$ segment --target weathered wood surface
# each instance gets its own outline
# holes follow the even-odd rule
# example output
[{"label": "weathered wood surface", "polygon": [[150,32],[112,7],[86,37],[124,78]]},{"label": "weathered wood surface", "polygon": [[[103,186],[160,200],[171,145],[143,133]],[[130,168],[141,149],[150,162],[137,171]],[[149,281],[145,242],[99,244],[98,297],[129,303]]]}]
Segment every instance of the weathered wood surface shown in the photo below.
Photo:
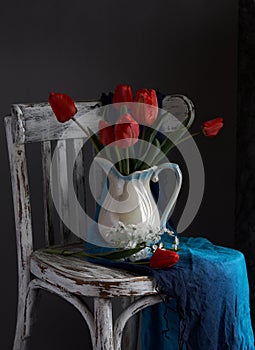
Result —
[{"label": "weathered wood surface", "polygon": [[18,262],[18,280],[19,278],[18,293],[19,297],[18,299],[17,316],[16,331],[13,350],[23,350],[25,345],[22,336],[24,325],[25,300],[30,279],[30,259],[33,249],[33,243],[31,217],[31,207],[30,203],[28,179],[27,168],[24,145],[18,145],[13,142],[13,129],[15,125],[11,117],[7,117],[5,120],[6,132],[9,156],[13,198],[14,212],[16,231],[16,239]]},{"label": "weathered wood surface", "polygon": [[68,173],[67,156],[67,144],[66,140],[59,140],[54,151],[56,156],[56,167],[57,167],[55,176],[56,176],[54,183],[57,184],[57,191],[58,203],[59,203],[58,207],[60,219],[59,223],[60,225],[59,229],[60,237],[60,241],[64,243],[69,241],[69,237],[70,233],[69,228],[63,223],[69,221],[69,210],[68,205],[69,185]]},{"label": "weathered wood surface", "polygon": [[113,345],[113,322],[112,307],[112,303],[110,299],[104,298],[100,298],[96,297],[94,300],[94,308],[95,330],[95,350],[114,350]]},{"label": "weathered wood surface", "polygon": [[25,297],[25,305],[24,322],[24,326],[22,332],[22,338],[24,345],[25,350],[26,348],[26,342],[31,335],[32,331],[33,324],[35,323],[37,314],[37,310],[39,301],[40,292],[39,288],[32,288],[32,286],[36,280],[32,281],[31,281],[28,287],[27,293]]},{"label": "weathered wood surface", "polygon": [[[37,103],[33,104],[21,104],[12,106],[12,114],[17,120],[16,130],[14,130],[14,136],[17,143],[35,142],[73,138],[80,138],[84,137],[84,132],[71,120],[65,123],[59,123],[53,113],[49,104],[47,103]],[[92,101],[90,102],[76,102],[77,112],[76,117],[83,125],[84,121],[92,130],[97,130],[100,118],[97,112],[97,106],[101,106],[99,101]]]},{"label": "weathered wood surface", "polygon": [[93,264],[73,256],[65,256],[46,253],[40,250],[33,253],[31,257],[31,270],[34,275],[41,279],[59,286],[72,293],[89,296],[107,297],[145,295],[156,294],[155,283],[153,279],[147,276],[140,276],[124,271]]}]

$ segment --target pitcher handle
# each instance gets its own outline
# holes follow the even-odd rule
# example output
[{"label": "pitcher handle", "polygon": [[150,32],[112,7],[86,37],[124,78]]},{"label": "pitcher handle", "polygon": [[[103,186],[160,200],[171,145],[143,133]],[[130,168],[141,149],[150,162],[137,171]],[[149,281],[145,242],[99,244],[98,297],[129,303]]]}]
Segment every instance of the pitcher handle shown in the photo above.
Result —
[{"label": "pitcher handle", "polygon": [[173,163],[163,163],[158,166],[154,172],[152,179],[153,182],[158,182],[158,174],[164,169],[170,169],[174,171],[176,176],[176,183],[175,188],[171,197],[161,217],[160,225],[161,229],[166,230],[166,224],[168,216],[172,209],[176,201],[180,191],[182,183],[182,174],[178,165]]}]

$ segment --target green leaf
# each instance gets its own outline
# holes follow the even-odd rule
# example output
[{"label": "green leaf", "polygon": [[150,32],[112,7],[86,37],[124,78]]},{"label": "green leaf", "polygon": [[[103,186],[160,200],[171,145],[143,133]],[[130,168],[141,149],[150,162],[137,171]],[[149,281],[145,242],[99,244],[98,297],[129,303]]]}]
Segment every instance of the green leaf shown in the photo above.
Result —
[{"label": "green leaf", "polygon": [[163,144],[162,142],[162,152],[166,155],[169,151],[171,149],[176,146],[175,145],[170,139],[166,139],[165,139]]},{"label": "green leaf", "polygon": [[70,256],[76,253],[77,252],[69,251],[71,250],[57,249],[48,248],[44,250],[46,253],[53,254],[61,255]]},{"label": "green leaf", "polygon": [[97,254],[98,259],[99,258],[103,258],[116,260],[128,257],[140,251],[145,248],[145,244],[141,244],[136,247],[131,249],[128,249],[120,250],[108,253]]},{"label": "green leaf", "polygon": [[94,134],[93,131],[88,127],[86,128],[88,129],[90,136],[90,138],[92,142],[96,147],[98,150],[99,152],[103,147],[101,143],[100,142],[99,134],[98,136],[95,132]]},{"label": "green leaf", "polygon": [[101,258],[108,259],[117,260],[125,258],[130,256],[136,253],[145,248],[145,243],[142,243],[131,249],[121,249],[114,251],[110,252],[96,253],[97,254],[88,253],[85,251],[75,251],[60,249],[48,248],[44,250],[46,253],[53,254],[68,256],[77,256],[88,257],[98,259],[103,259]]}]

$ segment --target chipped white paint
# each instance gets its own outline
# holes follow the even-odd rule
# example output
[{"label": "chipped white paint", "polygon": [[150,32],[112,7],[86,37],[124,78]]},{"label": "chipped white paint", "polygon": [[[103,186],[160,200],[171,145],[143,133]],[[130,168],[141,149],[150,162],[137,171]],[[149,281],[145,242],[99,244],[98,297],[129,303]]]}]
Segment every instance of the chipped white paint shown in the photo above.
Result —
[{"label": "chipped white paint", "polygon": [[94,300],[95,327],[95,350],[114,350],[113,345],[113,324],[112,307],[112,303],[110,299],[104,298],[100,298],[96,297]]},{"label": "chipped white paint", "polygon": [[53,182],[57,184],[58,202],[62,204],[57,207],[59,207],[60,213],[59,211],[60,218],[63,218],[63,221],[61,220],[59,221],[60,225],[59,229],[60,237],[60,241],[64,243],[68,241],[69,237],[69,229],[65,226],[63,222],[69,222],[68,197],[68,185],[69,187],[68,181],[67,158],[67,151],[66,140],[58,140],[55,150],[56,157],[57,175],[56,173],[57,179]]},{"label": "chipped white paint", "polygon": [[[51,140],[56,140],[70,138],[79,138],[84,137],[83,131],[71,120],[65,123],[59,123],[53,113],[49,104],[47,103],[37,103],[35,104],[21,104],[12,106],[12,115],[15,116],[17,121],[15,134],[17,143],[36,142]],[[90,127],[93,130],[98,128],[98,123],[100,118],[98,115],[96,106],[100,106],[100,101],[92,101],[90,102],[76,102],[77,111],[76,118],[78,121],[80,118],[82,125],[84,120],[84,115],[86,115],[86,125]],[[68,134],[65,132],[68,128]]]},{"label": "chipped white paint", "polygon": [[[51,149],[50,141],[57,140],[60,151],[59,164],[59,174],[65,168],[68,160],[65,156],[67,139],[78,139],[72,144],[74,155],[80,149],[83,133],[73,121],[63,124],[57,122],[48,103],[12,106],[12,116],[5,119],[12,183],[14,211],[15,216],[18,262],[19,288],[19,294],[16,331],[13,350],[25,350],[26,340],[30,334],[34,306],[38,299],[38,290],[44,289],[60,296],[76,307],[81,313],[88,325],[92,339],[93,350],[119,350],[124,327],[129,318],[145,307],[159,301],[153,278],[146,276],[138,276],[128,272],[93,264],[77,257],[47,254],[41,250],[33,252],[30,199],[25,151],[25,143],[34,142],[42,142],[42,163],[44,183],[44,197],[46,240],[46,245],[51,245],[55,242],[52,236],[53,232],[52,205],[49,188]],[[86,122],[88,126],[93,129],[97,128],[99,118],[95,110],[96,104],[101,105],[98,101],[75,103],[78,109],[77,118],[81,118],[87,112]],[[112,320],[112,301],[114,297],[124,297],[134,297],[149,296],[134,302],[124,310],[118,318],[114,327]],[[82,154],[80,154],[76,164],[75,187],[77,191],[84,190],[84,164]],[[95,297],[95,307],[93,316],[85,304],[81,303],[78,295]],[[64,175],[60,179],[59,198],[64,204],[68,182]],[[178,104],[174,103],[174,115],[178,110]],[[82,246],[75,245],[71,249],[80,248]],[[31,272],[35,278],[31,282]],[[68,216],[68,211],[64,206],[64,210]],[[175,98],[175,103],[179,99]],[[64,132],[68,129],[68,133]]]},{"label": "chipped white paint", "polygon": [[72,293],[89,296],[107,297],[108,298],[119,296],[135,296],[156,294],[155,283],[152,278],[145,276],[138,276],[128,272],[93,264],[81,259],[71,256],[65,256],[46,253],[40,250],[33,253],[31,257],[31,270],[33,274],[39,278],[59,286],[67,290]]},{"label": "chipped white paint", "polygon": [[13,141],[15,138],[15,133],[17,129],[17,125],[11,116],[5,119],[6,132],[10,164],[12,187],[15,220],[18,263],[19,292],[17,312],[17,316],[16,331],[13,350],[23,350],[25,344],[22,337],[24,326],[25,300],[30,280],[30,259],[33,249],[30,200],[29,193],[27,170],[24,144],[17,145]]}]

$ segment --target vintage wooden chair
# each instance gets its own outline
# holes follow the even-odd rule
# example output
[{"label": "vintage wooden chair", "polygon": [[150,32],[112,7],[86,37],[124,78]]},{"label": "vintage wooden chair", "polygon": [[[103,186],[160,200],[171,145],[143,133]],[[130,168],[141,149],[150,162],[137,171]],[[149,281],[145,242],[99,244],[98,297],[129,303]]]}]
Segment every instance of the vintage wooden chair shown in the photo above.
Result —
[{"label": "vintage wooden chair", "polygon": [[[58,152],[58,195],[62,205],[62,210],[68,214],[66,180],[67,182],[67,148],[72,149],[73,154],[77,155],[74,171],[74,185],[78,193],[84,193],[87,185],[86,166],[82,152],[79,152],[84,141],[84,135],[74,123],[61,124],[57,122],[47,102],[46,103],[12,105],[11,116],[5,117],[5,122],[11,173],[16,232],[18,263],[19,289],[16,331],[13,350],[21,350],[25,349],[31,330],[36,300],[41,289],[57,294],[73,305],[81,314],[87,323],[91,336],[93,349],[102,350],[116,350],[121,349],[122,336],[123,330],[129,318],[148,306],[162,301],[156,292],[154,280],[147,276],[138,276],[131,273],[101,266],[70,256],[56,255],[45,253],[43,249],[35,250],[33,242],[33,231],[32,227],[30,190],[26,156],[29,143],[41,143],[41,155],[42,163],[45,230],[45,247],[57,244],[76,246],[81,242],[70,243],[74,237],[60,219],[58,231],[56,228],[56,222],[54,218],[54,207],[50,192],[50,171],[51,157],[54,144]],[[166,107],[174,114],[184,117],[188,114],[193,114],[193,106],[189,100],[182,96],[173,95],[168,99]],[[112,302],[115,297],[128,297],[133,299],[121,313],[113,325]],[[78,111],[77,118],[90,111],[101,102],[93,101],[91,102],[80,102],[76,104]],[[91,312],[81,296],[94,298],[94,313]],[[99,122],[97,118],[91,118],[86,122],[92,127]],[[131,339],[126,338],[125,350],[133,348]],[[85,203],[87,196],[82,196]]]}]

